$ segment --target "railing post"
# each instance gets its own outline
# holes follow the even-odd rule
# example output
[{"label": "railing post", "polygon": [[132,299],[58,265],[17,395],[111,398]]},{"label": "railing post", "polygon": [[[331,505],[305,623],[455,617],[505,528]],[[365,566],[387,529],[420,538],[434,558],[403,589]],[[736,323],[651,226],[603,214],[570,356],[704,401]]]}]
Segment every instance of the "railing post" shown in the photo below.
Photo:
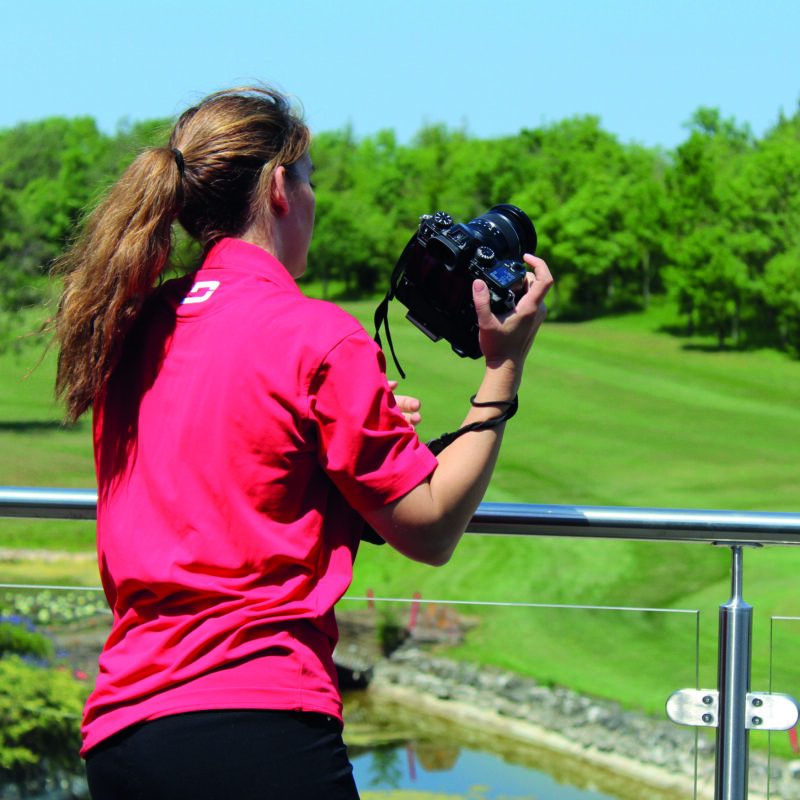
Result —
[{"label": "railing post", "polygon": [[789,730],[797,723],[800,707],[793,697],[784,694],[750,692],[751,672],[753,607],[743,600],[743,546],[760,547],[759,542],[715,542],[719,545],[731,547],[732,555],[731,597],[719,610],[718,659],[717,690],[685,689],[674,692],[668,700],[666,708],[668,717],[678,724],[700,727],[716,727],[715,776],[714,800],[746,800],[748,795],[749,729]]},{"label": "railing post", "polygon": [[718,668],[719,716],[716,737],[715,800],[746,800],[748,791],[749,731],[746,725],[747,703],[751,677],[752,627],[753,609],[742,597],[743,559],[742,545],[732,545],[732,588],[730,600],[719,607]]}]

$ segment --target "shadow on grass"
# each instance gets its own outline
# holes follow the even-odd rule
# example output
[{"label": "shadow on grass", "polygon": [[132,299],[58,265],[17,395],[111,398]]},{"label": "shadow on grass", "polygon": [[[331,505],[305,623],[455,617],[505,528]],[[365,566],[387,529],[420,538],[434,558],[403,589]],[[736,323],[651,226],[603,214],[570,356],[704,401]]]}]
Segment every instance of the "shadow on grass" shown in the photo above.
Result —
[{"label": "shadow on grass", "polygon": [[712,334],[707,331],[698,332],[693,334],[688,332],[685,324],[676,324],[663,324],[653,328],[655,333],[668,335],[678,340],[682,340],[680,346],[682,350],[689,352],[720,353],[743,353],[774,352],[785,355],[789,360],[799,360],[793,349],[786,346],[773,338],[761,336],[754,334],[740,337],[738,342],[727,336],[722,343]]},{"label": "shadow on grass", "polygon": [[717,344],[697,342],[684,342],[681,346],[681,350],[692,352],[720,353],[727,352],[746,352],[749,348],[741,347],[734,347],[725,345],[721,346]]},{"label": "shadow on grass", "polygon": [[685,325],[671,324],[665,324],[654,328],[655,332],[668,335],[674,338],[682,340],[681,349],[692,352],[701,352],[714,353],[735,351],[742,352],[748,349],[743,343],[737,344],[726,342],[720,345],[718,341],[707,336],[699,335],[695,338],[688,333]]},{"label": "shadow on grass", "polygon": [[30,420],[8,421],[0,420],[0,433],[5,432],[17,434],[22,434],[41,433],[55,431],[73,432],[81,429],[85,426],[82,421],[73,426],[66,425],[58,420]]}]

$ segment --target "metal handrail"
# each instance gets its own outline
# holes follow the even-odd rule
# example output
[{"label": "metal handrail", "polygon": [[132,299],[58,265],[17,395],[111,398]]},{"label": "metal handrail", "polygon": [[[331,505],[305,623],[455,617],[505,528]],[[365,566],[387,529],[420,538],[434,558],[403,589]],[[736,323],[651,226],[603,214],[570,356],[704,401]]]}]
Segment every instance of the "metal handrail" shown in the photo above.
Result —
[{"label": "metal handrail", "polygon": [[[746,800],[748,791],[749,729],[754,726],[776,730],[793,726],[797,720],[798,702],[787,696],[750,692],[752,608],[742,597],[742,547],[750,545],[800,545],[800,513],[746,512],[528,504],[482,503],[470,523],[468,533],[532,536],[571,537],[643,541],[711,543],[732,548],[732,591],[730,601],[720,606],[717,690],[680,690],[671,697],[666,708],[671,719],[682,724],[717,727],[715,800]],[[93,520],[97,514],[97,491],[82,489],[47,489],[27,487],[0,487],[0,517]],[[748,703],[758,708],[758,717],[746,711]]]},{"label": "metal handrail", "polygon": [[[645,541],[780,545],[800,545],[800,513],[758,512],[741,512],[709,510],[609,507],[538,504],[481,503],[468,528],[468,533],[532,536],[570,537]],[[81,520],[96,520],[97,491],[85,489],[54,489],[0,486],[0,517]]]},{"label": "metal handrail", "polygon": [[0,488],[0,517],[13,518],[36,518],[70,520],[95,520],[97,515],[97,494],[96,490],[78,489],[61,489],[30,487],[17,487],[5,486]]}]

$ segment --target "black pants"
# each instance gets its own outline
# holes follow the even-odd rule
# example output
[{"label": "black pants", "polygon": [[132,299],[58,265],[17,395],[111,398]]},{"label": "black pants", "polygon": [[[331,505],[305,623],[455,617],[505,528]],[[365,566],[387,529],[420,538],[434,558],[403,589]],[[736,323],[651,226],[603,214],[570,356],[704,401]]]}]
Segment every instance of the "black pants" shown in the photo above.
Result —
[{"label": "black pants", "polygon": [[92,800],[271,800],[359,800],[338,721],[319,714],[253,710],[231,710],[187,713],[166,717],[128,728],[92,749],[85,760]]}]

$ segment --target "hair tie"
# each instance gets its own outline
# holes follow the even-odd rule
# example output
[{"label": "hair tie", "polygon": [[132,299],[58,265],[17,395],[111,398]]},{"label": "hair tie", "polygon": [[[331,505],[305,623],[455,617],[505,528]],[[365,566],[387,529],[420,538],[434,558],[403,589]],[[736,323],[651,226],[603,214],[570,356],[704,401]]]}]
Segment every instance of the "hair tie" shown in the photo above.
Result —
[{"label": "hair tie", "polygon": [[185,164],[183,155],[180,150],[176,148],[172,148],[172,152],[174,155],[176,164],[179,171],[180,176],[183,177],[185,169]]}]

